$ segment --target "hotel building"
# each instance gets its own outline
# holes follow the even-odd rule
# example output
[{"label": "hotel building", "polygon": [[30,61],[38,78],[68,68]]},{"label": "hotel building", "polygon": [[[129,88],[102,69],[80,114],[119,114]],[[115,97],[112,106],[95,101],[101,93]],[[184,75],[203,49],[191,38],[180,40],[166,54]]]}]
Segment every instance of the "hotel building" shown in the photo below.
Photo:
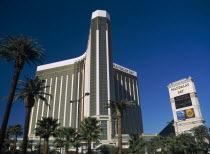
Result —
[{"label": "hotel building", "polygon": [[34,130],[36,126],[37,121],[44,117],[52,117],[58,119],[61,126],[79,128],[79,123],[86,117],[92,116],[97,118],[100,122],[102,129],[101,140],[110,143],[117,134],[116,121],[113,117],[111,109],[105,107],[109,102],[109,100],[131,100],[135,105],[131,106],[123,115],[123,127],[122,134],[142,134],[143,130],[141,108],[139,93],[137,73],[134,71],[114,63],[113,64],[112,48],[112,44],[110,16],[106,11],[98,10],[92,13],[92,16],[87,49],[85,53],[80,57],[57,62],[44,65],[38,66],[36,75],[45,80],[49,88],[45,89],[45,92],[49,93],[53,96],[48,98],[48,103],[50,107],[45,105],[41,100],[38,100],[32,110],[29,129],[29,138],[36,138]]}]

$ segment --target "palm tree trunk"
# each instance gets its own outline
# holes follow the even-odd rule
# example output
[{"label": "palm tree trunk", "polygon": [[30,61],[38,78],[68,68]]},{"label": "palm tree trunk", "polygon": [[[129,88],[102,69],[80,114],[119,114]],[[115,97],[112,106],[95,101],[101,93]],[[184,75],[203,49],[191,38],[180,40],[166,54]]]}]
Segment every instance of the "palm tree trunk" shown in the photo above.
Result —
[{"label": "palm tree trunk", "polygon": [[117,119],[118,129],[117,127],[118,131],[118,154],[122,154],[122,118],[121,114],[119,114],[117,115]]},{"label": "palm tree trunk", "polygon": [[76,154],[78,154],[78,147],[76,147]]},{"label": "palm tree trunk", "polygon": [[23,143],[22,154],[26,154],[27,152],[27,145],[28,137],[29,123],[31,111],[31,107],[26,107],[26,114],[25,119],[24,132]]},{"label": "palm tree trunk", "polygon": [[65,154],[68,154],[68,147],[65,147]]},{"label": "palm tree trunk", "polygon": [[92,141],[88,140],[88,150],[87,154],[91,154],[91,142]]},{"label": "palm tree trunk", "polygon": [[50,139],[46,138],[46,141],[45,146],[46,144],[45,149],[45,153],[43,154],[48,154],[48,148],[49,140]]},{"label": "palm tree trunk", "polygon": [[41,144],[41,136],[39,139],[39,145],[38,150],[38,154],[40,154]]},{"label": "palm tree trunk", "polygon": [[46,141],[45,137],[44,139],[43,150],[43,154],[45,154]]},{"label": "palm tree trunk", "polygon": [[6,130],[8,122],[11,109],[14,96],[16,87],[17,85],[18,80],[20,72],[21,69],[17,67],[15,67],[15,69],[12,82],[10,89],[10,90],[7,103],[6,108],[4,115],[4,116],[1,127],[0,136],[0,153],[2,148],[3,148],[3,144],[5,137]]},{"label": "palm tree trunk", "polygon": [[17,136],[16,134],[15,136],[15,140],[13,150],[12,154],[14,154],[16,149]]}]

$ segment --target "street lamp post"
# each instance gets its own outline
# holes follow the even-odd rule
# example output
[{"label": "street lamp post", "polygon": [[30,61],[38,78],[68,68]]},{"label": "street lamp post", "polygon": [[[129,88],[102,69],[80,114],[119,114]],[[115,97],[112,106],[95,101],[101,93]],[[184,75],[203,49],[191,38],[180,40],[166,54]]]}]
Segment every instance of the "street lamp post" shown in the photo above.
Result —
[{"label": "street lamp post", "polygon": [[[70,103],[74,103],[78,102],[80,104],[77,104],[81,106],[81,103],[80,102],[83,98],[84,100],[84,97],[88,96],[91,94],[87,92],[83,95],[85,96],[83,96],[77,100],[71,100]],[[78,107],[77,111],[78,117],[77,115],[78,118],[76,119],[77,121],[76,129],[77,127],[78,129],[79,123],[82,119],[82,117],[79,118],[79,108],[81,107]],[[80,109],[80,116],[82,115],[81,112],[82,114],[82,109]]]}]

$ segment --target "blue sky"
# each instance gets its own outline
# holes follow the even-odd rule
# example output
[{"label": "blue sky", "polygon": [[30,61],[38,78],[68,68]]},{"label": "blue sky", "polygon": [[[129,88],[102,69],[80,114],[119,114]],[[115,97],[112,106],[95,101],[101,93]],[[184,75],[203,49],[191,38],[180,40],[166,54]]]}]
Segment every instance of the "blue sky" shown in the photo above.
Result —
[{"label": "blue sky", "polygon": [[[111,16],[112,32],[113,52],[114,62],[121,65],[134,70],[138,73],[144,130],[144,134],[158,133],[166,126],[167,122],[172,120],[172,113],[167,86],[170,83],[190,76],[194,78],[200,104],[202,114],[207,126],[210,127],[210,87],[210,0],[170,0],[172,1],[164,0],[113,1],[69,1],[65,0],[57,1],[43,1],[21,0],[17,1],[13,0],[8,1],[1,0],[0,11],[0,35],[3,36],[10,34],[14,35],[21,33],[37,38],[46,50],[46,59],[45,63],[49,63],[72,58],[82,55],[86,49],[91,17],[92,12],[98,9],[107,10]],[[13,64],[0,63],[0,86],[0,99],[8,94],[13,72]],[[22,103],[15,103],[12,108],[9,124],[13,124],[24,123],[25,109]],[[21,73],[20,80],[25,76],[34,76],[36,68],[25,67]],[[1,123],[5,107],[5,101],[0,100],[0,123]]]}]

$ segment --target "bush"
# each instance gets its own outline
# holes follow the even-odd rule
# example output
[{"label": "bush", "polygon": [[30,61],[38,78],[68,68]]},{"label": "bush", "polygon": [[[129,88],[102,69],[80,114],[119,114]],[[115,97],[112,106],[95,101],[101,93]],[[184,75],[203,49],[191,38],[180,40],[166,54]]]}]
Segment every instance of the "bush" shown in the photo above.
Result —
[{"label": "bush", "polygon": [[110,145],[103,145],[98,148],[98,149],[101,153],[102,154],[117,154],[117,147]]}]

